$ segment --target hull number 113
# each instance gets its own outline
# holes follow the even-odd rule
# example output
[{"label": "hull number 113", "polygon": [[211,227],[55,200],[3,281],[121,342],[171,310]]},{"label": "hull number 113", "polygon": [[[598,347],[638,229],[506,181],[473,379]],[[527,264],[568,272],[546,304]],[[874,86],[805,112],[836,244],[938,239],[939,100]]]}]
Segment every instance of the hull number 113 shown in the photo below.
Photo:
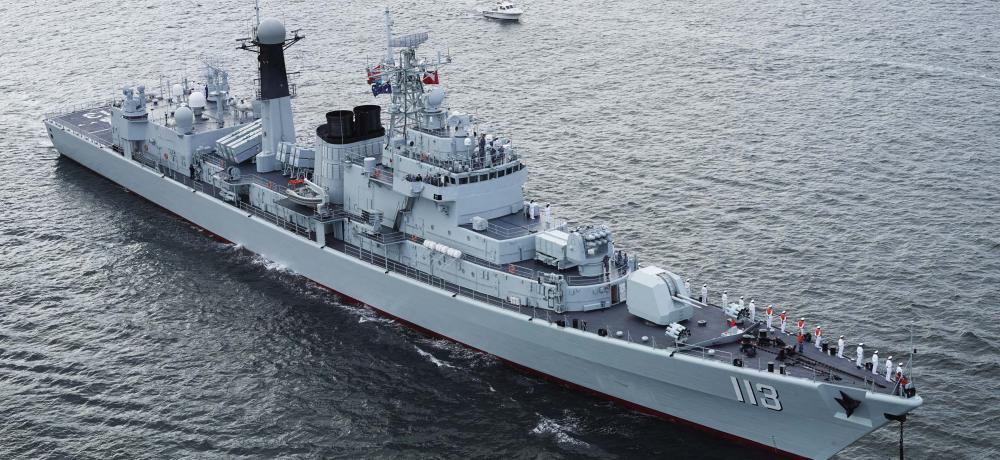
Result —
[{"label": "hull number 113", "polygon": [[[737,400],[741,402],[777,411],[781,411],[782,407],[776,389],[772,386],[758,383],[753,385],[748,379],[743,379],[741,386],[735,376],[731,376],[731,381]],[[744,399],[744,388],[746,397]]]}]

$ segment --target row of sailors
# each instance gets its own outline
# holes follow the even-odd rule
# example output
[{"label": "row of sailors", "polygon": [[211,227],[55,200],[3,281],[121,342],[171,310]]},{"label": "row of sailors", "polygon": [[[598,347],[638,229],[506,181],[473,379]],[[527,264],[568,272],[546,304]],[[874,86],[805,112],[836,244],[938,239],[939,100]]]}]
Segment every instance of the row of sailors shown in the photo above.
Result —
[{"label": "row of sailors", "polygon": [[[884,373],[886,379],[891,381],[898,380],[902,377],[903,370],[901,364],[897,365],[894,374],[892,364],[892,355],[885,360]],[[799,352],[803,351],[804,338],[806,323],[804,318],[800,318],[797,322],[797,339]],[[817,349],[822,349],[822,327],[818,324],[813,331],[813,341]],[[772,323],[774,318],[774,312],[773,305],[768,305],[765,311],[766,315],[766,326],[768,331],[773,331]],[[859,343],[856,350],[856,365],[858,369],[864,367],[864,356],[863,343]],[[872,373],[876,375],[880,374],[878,350],[871,357]],[[748,307],[750,323],[756,322],[756,310],[755,299],[751,298]],[[783,311],[777,316],[780,321],[780,331],[785,334],[790,334],[786,331],[787,317],[787,312]],[[838,341],[836,357],[846,359],[843,354],[845,349],[844,335],[841,335]],[[700,301],[708,305],[708,289],[707,284],[702,284]],[[729,304],[728,294],[725,290],[720,298],[724,307]],[[744,297],[740,296],[737,302],[741,309],[748,306],[744,303]],[[686,279],[685,284],[686,289],[690,292],[690,279]]]}]

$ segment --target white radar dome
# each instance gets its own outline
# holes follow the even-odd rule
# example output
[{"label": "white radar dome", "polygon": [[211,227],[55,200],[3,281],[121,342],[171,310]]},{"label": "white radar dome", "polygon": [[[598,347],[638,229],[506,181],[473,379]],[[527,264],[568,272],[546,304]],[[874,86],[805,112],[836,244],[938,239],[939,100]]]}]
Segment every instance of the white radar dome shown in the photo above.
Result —
[{"label": "white radar dome", "polygon": [[429,92],[426,98],[429,108],[434,109],[438,108],[444,100],[445,96],[445,91],[439,87],[435,88]]},{"label": "white radar dome", "polygon": [[191,133],[194,122],[194,113],[188,106],[182,106],[175,111],[174,117],[176,125],[178,131],[185,134]]},{"label": "white radar dome", "polygon": [[286,31],[282,22],[275,18],[266,18],[259,23],[257,31],[257,41],[262,44],[280,44],[284,42],[286,37]]},{"label": "white radar dome", "polygon": [[188,101],[188,105],[193,109],[203,109],[206,105],[206,99],[203,93],[199,91],[194,91],[189,97]]}]

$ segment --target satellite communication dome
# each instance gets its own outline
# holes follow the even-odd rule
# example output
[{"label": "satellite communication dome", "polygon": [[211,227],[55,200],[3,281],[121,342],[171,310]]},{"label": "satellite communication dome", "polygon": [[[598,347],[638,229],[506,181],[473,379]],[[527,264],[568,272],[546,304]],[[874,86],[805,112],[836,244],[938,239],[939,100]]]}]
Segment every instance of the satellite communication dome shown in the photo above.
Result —
[{"label": "satellite communication dome", "polygon": [[189,107],[193,109],[203,109],[206,105],[206,99],[203,93],[199,91],[195,91],[189,96],[188,103]]},{"label": "satellite communication dome", "polygon": [[268,45],[281,44],[286,40],[286,31],[282,22],[275,18],[266,18],[259,23],[257,30],[257,41],[262,44]]},{"label": "satellite communication dome", "polygon": [[178,131],[185,134],[191,133],[194,122],[194,114],[192,110],[186,106],[182,106],[175,111],[174,117],[176,125]]},{"label": "satellite communication dome", "polygon": [[426,99],[427,100],[427,104],[430,109],[436,109],[440,106],[443,101],[445,97],[445,91],[440,88],[435,88],[429,92]]}]

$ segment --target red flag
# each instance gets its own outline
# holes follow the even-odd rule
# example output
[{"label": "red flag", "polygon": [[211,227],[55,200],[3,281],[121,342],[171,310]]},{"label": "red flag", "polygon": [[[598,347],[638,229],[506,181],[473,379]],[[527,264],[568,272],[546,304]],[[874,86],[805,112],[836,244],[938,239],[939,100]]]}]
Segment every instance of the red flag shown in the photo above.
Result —
[{"label": "red flag", "polygon": [[367,70],[367,83],[372,84],[381,79],[381,65],[378,65],[373,68],[369,67]]},{"label": "red flag", "polygon": [[422,80],[424,84],[439,84],[439,78],[438,71],[435,70],[434,72],[425,72]]}]

